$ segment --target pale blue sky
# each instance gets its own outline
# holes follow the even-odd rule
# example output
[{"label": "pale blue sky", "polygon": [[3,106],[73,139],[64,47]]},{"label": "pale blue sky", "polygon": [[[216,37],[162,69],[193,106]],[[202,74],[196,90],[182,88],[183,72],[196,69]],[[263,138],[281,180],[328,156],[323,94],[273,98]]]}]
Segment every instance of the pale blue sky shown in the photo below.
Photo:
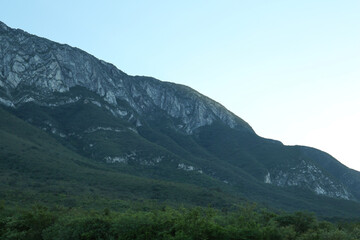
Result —
[{"label": "pale blue sky", "polygon": [[259,135],[279,140],[286,144],[296,144],[316,147],[329,153],[348,166],[360,170],[360,126],[360,1],[336,0],[286,0],[240,1],[221,0],[216,1],[184,0],[175,1],[163,0],[143,1],[139,0],[117,1],[39,1],[1,0],[1,20],[11,27],[23,29],[31,33],[80,48],[104,60],[112,63],[128,74],[152,76],[161,80],[185,84],[219,102],[249,123]]}]

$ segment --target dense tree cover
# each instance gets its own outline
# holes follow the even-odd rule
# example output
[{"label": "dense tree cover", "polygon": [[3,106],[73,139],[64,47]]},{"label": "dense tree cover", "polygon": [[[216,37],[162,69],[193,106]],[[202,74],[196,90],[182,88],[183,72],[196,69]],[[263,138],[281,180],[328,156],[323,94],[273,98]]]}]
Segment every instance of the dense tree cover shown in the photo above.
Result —
[{"label": "dense tree cover", "polygon": [[51,209],[41,206],[35,206],[30,209],[7,209],[0,205],[0,238],[5,240],[16,239],[37,240],[42,239],[46,240],[95,239],[155,239],[159,240],[164,239],[168,240],[212,239],[233,240],[237,239],[268,240],[353,240],[360,239],[360,223],[347,223],[337,224],[317,220],[313,214],[304,212],[288,213],[275,213],[248,205],[239,207],[232,211],[225,212],[211,208],[172,208],[166,207],[146,211],[130,210],[119,212],[111,211],[107,208],[101,211],[89,211],[60,207]]}]

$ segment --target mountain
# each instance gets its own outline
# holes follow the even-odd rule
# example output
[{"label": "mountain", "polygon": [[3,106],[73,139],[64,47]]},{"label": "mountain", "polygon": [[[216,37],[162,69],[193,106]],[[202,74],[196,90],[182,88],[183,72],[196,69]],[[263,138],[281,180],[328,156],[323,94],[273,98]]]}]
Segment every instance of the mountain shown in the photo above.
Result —
[{"label": "mountain", "polygon": [[9,192],[14,191],[18,194],[25,190],[30,194],[53,194],[57,196],[65,191],[68,196],[77,196],[100,195],[107,199],[152,199],[177,203],[204,205],[211,204],[222,207],[248,199],[270,207],[291,210],[307,209],[327,216],[357,216],[360,212],[360,173],[348,168],[329,155],[316,149],[300,146],[285,146],[280,142],[258,136],[250,125],[218,103],[186,86],[162,81],[149,77],[128,75],[110,64],[98,59],[82,50],[35,36],[18,29],[13,29],[0,22],[0,79],[1,127],[0,138],[2,183],[1,190],[9,201],[16,201]]}]

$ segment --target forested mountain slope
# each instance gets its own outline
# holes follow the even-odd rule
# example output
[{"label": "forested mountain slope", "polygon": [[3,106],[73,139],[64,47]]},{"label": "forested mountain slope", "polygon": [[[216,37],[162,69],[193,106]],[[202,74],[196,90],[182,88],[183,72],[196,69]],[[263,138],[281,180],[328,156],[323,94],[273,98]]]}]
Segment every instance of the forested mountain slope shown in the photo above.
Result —
[{"label": "forested mountain slope", "polygon": [[102,195],[110,199],[152,199],[179,203],[224,206],[246,199],[263,203],[271,207],[291,210],[306,209],[326,215],[355,215],[360,213],[359,172],[349,169],[327,154],[315,149],[298,146],[284,146],[281,142],[260,137],[254,131],[250,125],[218,103],[188,87],[147,77],[127,75],[112,65],[97,59],[84,51],[38,37],[0,23],[0,102],[4,108],[1,112],[1,169],[3,178],[1,190],[4,194],[25,189],[31,192],[51,193],[58,194],[63,191],[70,196]]}]

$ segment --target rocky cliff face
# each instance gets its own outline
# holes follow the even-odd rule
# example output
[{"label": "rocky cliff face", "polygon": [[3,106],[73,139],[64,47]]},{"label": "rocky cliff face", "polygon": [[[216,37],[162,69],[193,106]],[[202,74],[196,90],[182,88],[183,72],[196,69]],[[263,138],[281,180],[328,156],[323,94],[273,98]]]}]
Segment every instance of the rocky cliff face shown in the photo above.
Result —
[{"label": "rocky cliff face", "polygon": [[299,164],[294,166],[289,169],[274,169],[271,174],[270,171],[264,178],[265,183],[271,184],[282,187],[290,187],[294,186],[308,189],[314,192],[319,195],[330,196],[328,197],[347,199],[354,199],[354,196],[348,191],[344,185],[337,182],[331,179],[331,175],[328,175],[325,173],[318,167],[314,164],[302,160]]},{"label": "rocky cliff face", "polygon": [[[54,97],[54,93],[64,93],[76,86],[81,86],[101,96],[108,104],[108,109],[119,116],[127,116],[127,111],[119,106],[117,101],[122,100],[127,102],[136,113],[143,115],[154,109],[161,109],[174,118],[180,119],[181,123],[177,127],[188,133],[199,127],[210,124],[214,121],[219,120],[232,128],[238,127],[248,131],[253,131],[249,125],[214,101],[187,87],[170,83],[164,83],[152,78],[138,77],[132,77],[119,70],[113,65],[97,59],[84,51],[34,36],[20,30],[11,29],[2,23],[0,27],[0,86],[2,90],[0,102],[8,106],[16,107],[25,102],[34,101],[45,106],[49,99]],[[22,90],[22,94],[16,93]]]}]

